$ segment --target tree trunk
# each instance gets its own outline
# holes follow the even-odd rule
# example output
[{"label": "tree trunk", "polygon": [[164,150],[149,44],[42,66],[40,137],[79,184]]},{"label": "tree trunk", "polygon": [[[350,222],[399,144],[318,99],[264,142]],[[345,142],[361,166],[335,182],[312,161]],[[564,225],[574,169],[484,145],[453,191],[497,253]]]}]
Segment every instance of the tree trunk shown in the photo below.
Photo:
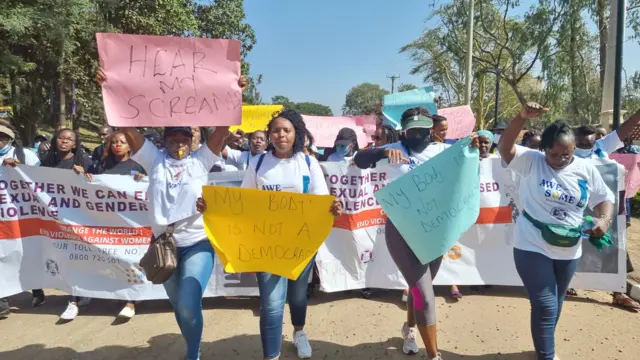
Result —
[{"label": "tree trunk", "polygon": [[597,20],[599,32],[599,61],[600,83],[601,89],[603,88],[604,82],[606,63],[607,40],[608,36],[608,29],[606,16],[607,0],[597,0],[596,4]]},{"label": "tree trunk", "polygon": [[18,91],[16,82],[17,82],[15,74],[10,75],[10,84],[11,82],[10,89],[10,98],[11,96],[10,102],[10,104],[12,107],[14,115],[20,111],[18,104]]},{"label": "tree trunk", "polygon": [[59,108],[59,115],[57,129],[65,128],[68,127],[66,117],[66,95],[64,87],[64,81],[60,81],[59,86],[59,101],[60,99]]},{"label": "tree trunk", "polygon": [[569,16],[569,22],[570,39],[569,43],[570,53],[573,56],[570,56],[570,87],[571,85],[570,102],[571,116],[575,119],[579,117],[578,93],[580,88],[577,71],[578,71],[577,46],[577,36],[576,21],[578,21],[580,15],[576,5],[576,0],[570,1]]}]

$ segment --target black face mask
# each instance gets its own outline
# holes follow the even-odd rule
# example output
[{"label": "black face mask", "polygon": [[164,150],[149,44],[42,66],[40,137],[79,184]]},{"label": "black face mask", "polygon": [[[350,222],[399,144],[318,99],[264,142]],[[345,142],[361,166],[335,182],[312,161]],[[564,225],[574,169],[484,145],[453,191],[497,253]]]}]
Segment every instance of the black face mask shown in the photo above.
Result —
[{"label": "black face mask", "polygon": [[409,138],[406,134],[404,135],[403,144],[409,149],[416,152],[421,152],[431,142],[430,137],[430,129],[417,129],[419,132],[411,131]]},{"label": "black face mask", "polygon": [[404,141],[405,146],[412,150],[416,150],[419,147],[424,143],[424,140],[422,138],[414,137],[412,138],[405,138]]}]

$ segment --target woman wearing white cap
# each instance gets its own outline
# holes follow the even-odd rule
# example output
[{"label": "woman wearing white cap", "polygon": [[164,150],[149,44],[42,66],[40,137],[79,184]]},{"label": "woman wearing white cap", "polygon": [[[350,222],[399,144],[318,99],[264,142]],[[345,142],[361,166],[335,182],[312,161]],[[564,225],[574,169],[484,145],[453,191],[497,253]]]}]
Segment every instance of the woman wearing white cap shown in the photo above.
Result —
[{"label": "woman wearing white cap", "polygon": [[26,151],[23,147],[15,143],[15,132],[9,127],[4,125],[0,125],[0,161],[4,165],[9,165],[13,166],[21,164],[32,166],[39,166],[40,161],[36,154],[30,151]]}]

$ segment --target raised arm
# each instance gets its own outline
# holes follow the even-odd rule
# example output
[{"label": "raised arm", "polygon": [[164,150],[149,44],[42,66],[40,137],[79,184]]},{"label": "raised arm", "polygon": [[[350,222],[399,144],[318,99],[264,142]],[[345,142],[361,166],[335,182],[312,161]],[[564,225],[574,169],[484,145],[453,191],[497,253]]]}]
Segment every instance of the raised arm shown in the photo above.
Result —
[{"label": "raised arm", "polygon": [[127,142],[130,148],[132,153],[138,152],[143,146],[146,139],[136,128],[129,127],[125,128],[120,129],[124,134],[127,140]]},{"label": "raised arm", "polygon": [[498,147],[499,152],[502,159],[504,161],[508,164],[512,161],[516,154],[516,149],[515,144],[518,137],[528,119],[536,118],[549,110],[534,102],[530,102],[525,105],[520,112],[511,122],[501,135]]},{"label": "raised arm", "polygon": [[[223,150],[226,147],[228,138],[231,134],[238,134],[238,131],[230,134],[228,126],[222,127],[218,126],[213,133],[210,134],[207,140],[207,144],[210,150],[216,155],[220,155]],[[245,76],[241,76],[238,80],[238,85],[243,93],[248,86],[248,82]]]},{"label": "raised arm", "polygon": [[219,155],[226,146],[226,140],[230,134],[229,130],[229,126],[217,126],[214,132],[209,135],[207,141],[207,145],[214,154]]},{"label": "raised arm", "polygon": [[[126,138],[132,153],[138,152],[143,145],[145,140],[144,136],[135,128],[131,127],[124,127],[120,129],[124,134]],[[102,86],[107,80],[106,76],[102,69],[99,69],[96,75],[96,81]]]}]

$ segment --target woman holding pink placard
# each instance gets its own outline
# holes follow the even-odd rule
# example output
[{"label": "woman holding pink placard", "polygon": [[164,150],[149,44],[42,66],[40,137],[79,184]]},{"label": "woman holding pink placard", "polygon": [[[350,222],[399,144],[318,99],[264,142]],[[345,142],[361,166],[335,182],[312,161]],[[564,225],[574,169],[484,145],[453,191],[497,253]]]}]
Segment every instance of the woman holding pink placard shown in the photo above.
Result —
[{"label": "woman holding pink placard", "polygon": [[[164,128],[165,151],[161,151],[135,128],[121,128],[132,153],[132,159],[142,166],[149,177],[149,193],[153,232],[156,237],[164,233],[174,235],[178,265],[171,278],[163,284],[174,310],[176,320],[186,344],[186,360],[199,360],[203,327],[202,298],[213,269],[214,261],[214,251],[207,237],[202,216],[196,209],[194,205],[201,192],[202,186],[207,184],[207,175],[212,167],[222,161],[219,156],[229,135],[229,126],[219,126],[196,151],[192,151],[193,134],[191,127],[185,126],[177,126]],[[243,91],[247,85],[247,79],[242,77],[238,81],[239,86]],[[96,77],[101,84],[107,80],[105,75],[101,70]]]}]

